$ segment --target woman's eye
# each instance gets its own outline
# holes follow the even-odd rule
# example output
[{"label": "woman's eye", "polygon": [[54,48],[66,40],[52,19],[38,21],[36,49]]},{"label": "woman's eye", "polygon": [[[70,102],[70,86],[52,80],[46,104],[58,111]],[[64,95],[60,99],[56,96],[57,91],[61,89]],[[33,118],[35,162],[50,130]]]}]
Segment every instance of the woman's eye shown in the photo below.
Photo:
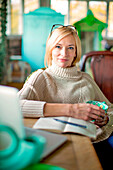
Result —
[{"label": "woman's eye", "polygon": [[74,49],[74,47],[69,47],[69,49]]},{"label": "woman's eye", "polygon": [[56,45],[55,48],[60,48],[60,46],[58,45]]}]

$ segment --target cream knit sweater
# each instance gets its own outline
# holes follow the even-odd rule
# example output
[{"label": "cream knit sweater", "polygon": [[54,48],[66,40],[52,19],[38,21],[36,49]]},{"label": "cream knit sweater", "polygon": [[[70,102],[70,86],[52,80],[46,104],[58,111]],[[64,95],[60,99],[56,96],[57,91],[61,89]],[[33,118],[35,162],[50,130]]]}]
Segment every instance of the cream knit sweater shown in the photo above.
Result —
[{"label": "cream knit sweater", "polygon": [[108,124],[103,128],[104,132],[100,135],[99,136],[97,140],[98,141],[102,140],[106,138],[111,134],[113,130],[113,125],[112,127],[113,121],[113,109],[111,104],[104,95],[96,84],[94,80],[86,73],[78,71],[76,66],[68,68],[62,68],[52,63],[52,66],[44,70],[39,69],[32,74],[26,82],[23,87],[18,93],[20,100],[22,110],[24,117],[43,117],[43,108],[45,103],[75,103],[81,103],[89,101],[89,100],[104,101],[108,104],[109,108],[108,113],[110,116],[110,120]]}]

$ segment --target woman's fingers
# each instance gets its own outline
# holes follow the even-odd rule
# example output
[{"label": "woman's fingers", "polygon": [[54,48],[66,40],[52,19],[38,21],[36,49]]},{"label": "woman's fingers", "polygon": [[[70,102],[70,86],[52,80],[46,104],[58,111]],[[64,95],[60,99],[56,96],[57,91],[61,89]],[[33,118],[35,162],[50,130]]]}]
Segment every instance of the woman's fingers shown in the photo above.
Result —
[{"label": "woman's fingers", "polygon": [[92,120],[103,121],[106,115],[105,111],[101,108],[98,106],[92,104],[81,103],[77,104],[77,108],[76,106],[77,111],[75,111],[75,115],[74,116],[75,118],[79,118],[84,120],[91,121]]},{"label": "woman's fingers", "polygon": [[98,122],[102,123],[105,122],[106,119],[107,121],[108,117],[108,116],[103,109],[97,106],[96,107],[92,106],[94,109],[92,114],[90,115],[91,117],[92,118]]},{"label": "woman's fingers", "polygon": [[107,116],[103,119],[105,120],[99,121],[95,120],[94,124],[95,124],[101,127],[102,126],[106,125],[108,123],[109,119],[108,115],[105,115]]}]

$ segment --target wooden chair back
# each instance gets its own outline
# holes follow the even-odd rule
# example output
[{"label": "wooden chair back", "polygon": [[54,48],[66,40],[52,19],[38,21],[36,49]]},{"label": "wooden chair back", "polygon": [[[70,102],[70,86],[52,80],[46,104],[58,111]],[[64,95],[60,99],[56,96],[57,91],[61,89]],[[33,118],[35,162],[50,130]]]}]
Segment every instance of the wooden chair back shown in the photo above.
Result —
[{"label": "wooden chair back", "polygon": [[81,71],[85,71],[85,67],[87,59],[90,58],[91,58],[91,68],[94,79],[97,84],[100,88],[101,90],[111,103],[113,103],[113,52],[109,51],[94,51],[87,53],[83,56],[83,60],[81,68]]}]

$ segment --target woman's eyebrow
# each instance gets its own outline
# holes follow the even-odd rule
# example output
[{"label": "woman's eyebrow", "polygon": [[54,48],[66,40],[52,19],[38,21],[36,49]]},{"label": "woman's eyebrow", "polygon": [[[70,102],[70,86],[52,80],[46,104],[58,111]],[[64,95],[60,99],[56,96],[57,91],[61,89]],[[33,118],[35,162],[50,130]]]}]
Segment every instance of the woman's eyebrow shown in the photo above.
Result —
[{"label": "woman's eyebrow", "polygon": [[[67,46],[76,46],[74,44],[70,44]],[[55,45],[63,45],[59,43],[58,43]]]},{"label": "woman's eyebrow", "polygon": [[74,44],[70,44],[67,46],[76,46]]},{"label": "woman's eyebrow", "polygon": [[55,45],[63,45],[59,43],[58,43]]},{"label": "woman's eyebrow", "polygon": [[[67,47],[75,47],[75,44],[68,44]],[[56,46],[60,45],[58,46],[64,46],[60,43],[57,43]]]}]

